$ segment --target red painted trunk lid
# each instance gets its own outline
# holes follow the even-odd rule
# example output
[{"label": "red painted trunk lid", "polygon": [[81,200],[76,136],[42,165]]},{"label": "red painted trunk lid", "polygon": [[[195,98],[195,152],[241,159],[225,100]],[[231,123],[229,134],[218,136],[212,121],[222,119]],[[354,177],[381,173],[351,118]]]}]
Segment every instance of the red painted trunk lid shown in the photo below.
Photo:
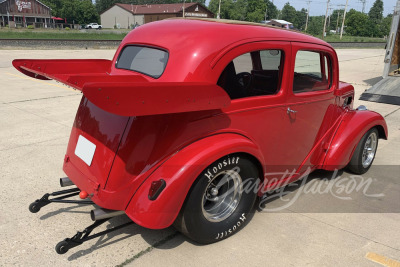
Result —
[{"label": "red painted trunk lid", "polygon": [[[86,191],[90,194],[98,188],[104,188],[114,160],[121,139],[130,117],[116,115],[105,111],[99,108],[92,103],[83,95],[71,133],[66,155],[66,160],[64,163],[64,170],[71,180],[80,188]],[[90,165],[76,154],[77,143],[80,136],[82,136],[88,141],[96,146]]]}]

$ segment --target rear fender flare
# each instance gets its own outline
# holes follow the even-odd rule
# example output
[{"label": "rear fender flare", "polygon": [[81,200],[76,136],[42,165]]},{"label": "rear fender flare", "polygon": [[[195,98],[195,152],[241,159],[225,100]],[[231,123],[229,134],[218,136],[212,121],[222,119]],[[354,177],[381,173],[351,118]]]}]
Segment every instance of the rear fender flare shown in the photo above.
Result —
[{"label": "rear fender flare", "polygon": [[[229,133],[210,136],[195,142],[184,148],[175,154],[166,161],[149,176],[138,189],[130,201],[126,209],[126,214],[136,223],[144,227],[152,229],[162,229],[170,226],[174,221],[178,215],[189,191],[193,183],[205,168],[221,157],[235,153],[243,153],[248,154],[259,162],[258,163],[263,166],[263,159],[259,149],[252,141],[242,135]],[[151,183],[161,179],[166,180],[166,187],[154,201],[148,199],[148,195]]]},{"label": "rear fender flare", "polygon": [[388,135],[387,125],[383,117],[379,114],[375,112],[367,110],[351,110],[346,113],[341,121],[329,147],[326,155],[322,169],[329,170],[341,169],[349,163],[356,147],[364,134],[373,127],[377,127],[379,134],[379,138],[383,139],[387,139]]}]

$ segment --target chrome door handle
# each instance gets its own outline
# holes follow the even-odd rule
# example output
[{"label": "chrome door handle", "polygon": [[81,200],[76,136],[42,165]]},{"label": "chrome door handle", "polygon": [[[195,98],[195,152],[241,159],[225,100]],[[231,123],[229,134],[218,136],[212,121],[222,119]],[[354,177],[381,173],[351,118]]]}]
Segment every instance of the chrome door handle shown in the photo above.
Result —
[{"label": "chrome door handle", "polygon": [[297,113],[297,111],[293,110],[289,107],[288,106],[287,113],[288,114],[290,115],[290,113]]}]

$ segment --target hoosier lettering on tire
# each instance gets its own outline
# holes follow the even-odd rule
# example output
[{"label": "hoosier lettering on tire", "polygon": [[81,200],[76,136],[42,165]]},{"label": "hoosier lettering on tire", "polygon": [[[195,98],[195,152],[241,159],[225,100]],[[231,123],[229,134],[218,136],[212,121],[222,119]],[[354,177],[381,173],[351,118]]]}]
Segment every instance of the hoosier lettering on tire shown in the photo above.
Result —
[{"label": "hoosier lettering on tire", "polygon": [[174,224],[177,229],[190,238],[197,242],[205,244],[216,242],[224,239],[234,234],[244,227],[253,215],[253,208],[257,193],[252,190],[244,190],[244,184],[256,182],[259,177],[259,173],[258,169],[251,160],[239,154],[235,154],[226,156],[216,161],[207,167],[197,179],[194,184],[182,209],[180,214]]}]

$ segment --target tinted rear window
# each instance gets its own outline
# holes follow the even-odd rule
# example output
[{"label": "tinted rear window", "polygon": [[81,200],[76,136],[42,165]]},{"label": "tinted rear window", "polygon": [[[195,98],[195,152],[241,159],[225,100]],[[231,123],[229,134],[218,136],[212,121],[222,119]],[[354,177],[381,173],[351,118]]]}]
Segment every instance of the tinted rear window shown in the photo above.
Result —
[{"label": "tinted rear window", "polygon": [[122,51],[119,56],[116,67],[120,69],[125,69],[134,71],[139,72],[154,78],[159,78],[164,71],[168,60],[168,54],[166,51],[159,49],[147,47],[137,46],[126,46]]}]

